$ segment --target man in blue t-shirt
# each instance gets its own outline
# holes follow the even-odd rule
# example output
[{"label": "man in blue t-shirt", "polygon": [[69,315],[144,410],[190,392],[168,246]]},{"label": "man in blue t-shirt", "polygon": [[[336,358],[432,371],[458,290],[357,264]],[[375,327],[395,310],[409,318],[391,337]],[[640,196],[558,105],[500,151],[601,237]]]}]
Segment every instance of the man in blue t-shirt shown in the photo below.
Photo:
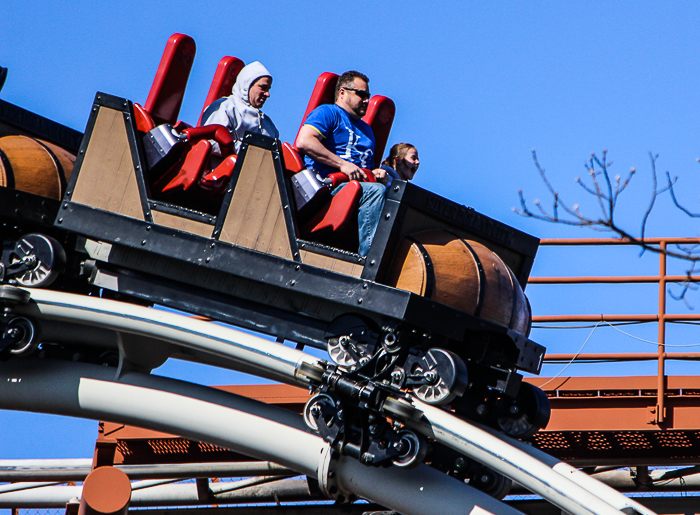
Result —
[{"label": "man in blue t-shirt", "polygon": [[[298,149],[305,154],[306,167],[315,170],[322,178],[339,171],[347,175],[350,180],[360,180],[366,178],[366,173],[373,173],[375,140],[371,127],[361,119],[366,112],[370,97],[367,76],[355,71],[348,71],[340,77],[336,85],[335,104],[321,105],[309,114],[299,133],[296,143]],[[362,257],[367,255],[383,208],[386,192],[385,185],[378,183],[361,182],[363,191],[359,207],[358,220],[360,244],[358,252]],[[342,183],[331,193],[335,194],[346,185]],[[383,171],[378,170],[375,175],[384,176]]]}]

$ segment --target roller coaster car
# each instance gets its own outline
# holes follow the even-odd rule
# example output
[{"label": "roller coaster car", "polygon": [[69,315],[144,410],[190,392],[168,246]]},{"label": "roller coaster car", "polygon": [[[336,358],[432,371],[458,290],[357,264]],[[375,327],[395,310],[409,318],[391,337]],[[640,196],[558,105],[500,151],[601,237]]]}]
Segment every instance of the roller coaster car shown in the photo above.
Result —
[{"label": "roller coaster car", "polygon": [[400,179],[392,182],[371,249],[366,257],[303,238],[288,169],[281,141],[247,133],[219,205],[209,205],[207,212],[152,198],[150,172],[132,101],[98,92],[62,202],[20,191],[21,165],[14,168],[15,183],[0,188],[0,211],[4,224],[2,281],[30,287],[46,287],[58,276],[62,278],[53,287],[82,292],[89,288],[145,303],[162,304],[297,343],[327,349],[336,366],[326,379],[337,382],[338,373],[386,389],[409,391],[424,402],[449,405],[463,416],[493,425],[514,436],[527,436],[546,424],[550,408],[542,391],[522,385],[519,370],[539,374],[545,348],[528,339],[531,318],[529,305],[523,293],[539,240]]}]

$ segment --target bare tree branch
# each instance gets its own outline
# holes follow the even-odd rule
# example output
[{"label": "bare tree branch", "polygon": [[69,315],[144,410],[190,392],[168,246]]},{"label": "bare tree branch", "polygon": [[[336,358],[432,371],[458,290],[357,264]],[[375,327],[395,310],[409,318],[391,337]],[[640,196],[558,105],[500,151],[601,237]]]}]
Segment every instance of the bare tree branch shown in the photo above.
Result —
[{"label": "bare tree branch", "polygon": [[[678,178],[672,179],[667,172],[667,184],[659,188],[656,166],[658,155],[649,154],[651,167],[652,183],[651,199],[642,217],[639,238],[615,223],[615,212],[620,195],[627,187],[636,173],[636,169],[632,167],[626,179],[621,184],[621,176],[617,175],[612,182],[609,169],[614,163],[608,159],[607,150],[603,150],[602,155],[592,154],[584,166],[591,179],[591,185],[587,184],[577,176],[575,180],[584,191],[595,198],[601,211],[597,217],[581,213],[578,203],[570,207],[563,200],[548,178],[539,161],[536,151],[532,149],[532,155],[535,167],[553,199],[552,213],[546,211],[539,200],[533,201],[539,212],[534,212],[529,209],[522,190],[519,190],[520,209],[513,208],[518,215],[558,224],[589,228],[600,231],[611,232],[641,248],[643,252],[648,250],[657,253],[663,252],[669,256],[693,262],[693,267],[700,258],[700,251],[696,247],[691,250],[682,248],[677,251],[663,251],[657,246],[647,243],[644,239],[647,223],[658,197],[669,190],[676,206],[690,216],[700,217],[700,214],[692,214],[677,202],[672,188]],[[562,211],[565,216],[559,216]]]}]

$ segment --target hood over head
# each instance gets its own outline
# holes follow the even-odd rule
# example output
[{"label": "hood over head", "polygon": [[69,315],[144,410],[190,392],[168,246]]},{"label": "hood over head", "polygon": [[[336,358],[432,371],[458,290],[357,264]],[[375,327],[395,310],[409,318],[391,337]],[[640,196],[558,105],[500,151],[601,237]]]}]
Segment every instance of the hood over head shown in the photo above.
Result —
[{"label": "hood over head", "polygon": [[249,100],[249,91],[254,82],[260,78],[267,76],[272,77],[268,70],[259,61],[255,61],[245,66],[239,73],[236,81],[232,89],[232,94],[251,108]]}]

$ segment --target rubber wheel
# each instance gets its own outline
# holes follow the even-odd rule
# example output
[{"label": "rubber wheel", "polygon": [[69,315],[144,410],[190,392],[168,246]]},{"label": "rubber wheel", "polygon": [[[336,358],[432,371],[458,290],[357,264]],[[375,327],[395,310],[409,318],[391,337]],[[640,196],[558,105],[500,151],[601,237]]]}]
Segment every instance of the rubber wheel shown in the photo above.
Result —
[{"label": "rubber wheel", "polygon": [[532,437],[537,431],[545,427],[549,421],[551,413],[550,403],[545,393],[540,389],[528,383],[522,383],[516,399],[510,406],[508,411],[498,418],[498,427],[507,435],[515,438],[524,439]]},{"label": "rubber wheel", "polygon": [[33,233],[25,235],[15,245],[14,257],[18,260],[31,257],[34,261],[30,269],[15,277],[18,284],[22,286],[35,288],[46,287],[53,283],[64,269],[66,262],[66,256],[63,247],[54,239],[46,235]]}]

